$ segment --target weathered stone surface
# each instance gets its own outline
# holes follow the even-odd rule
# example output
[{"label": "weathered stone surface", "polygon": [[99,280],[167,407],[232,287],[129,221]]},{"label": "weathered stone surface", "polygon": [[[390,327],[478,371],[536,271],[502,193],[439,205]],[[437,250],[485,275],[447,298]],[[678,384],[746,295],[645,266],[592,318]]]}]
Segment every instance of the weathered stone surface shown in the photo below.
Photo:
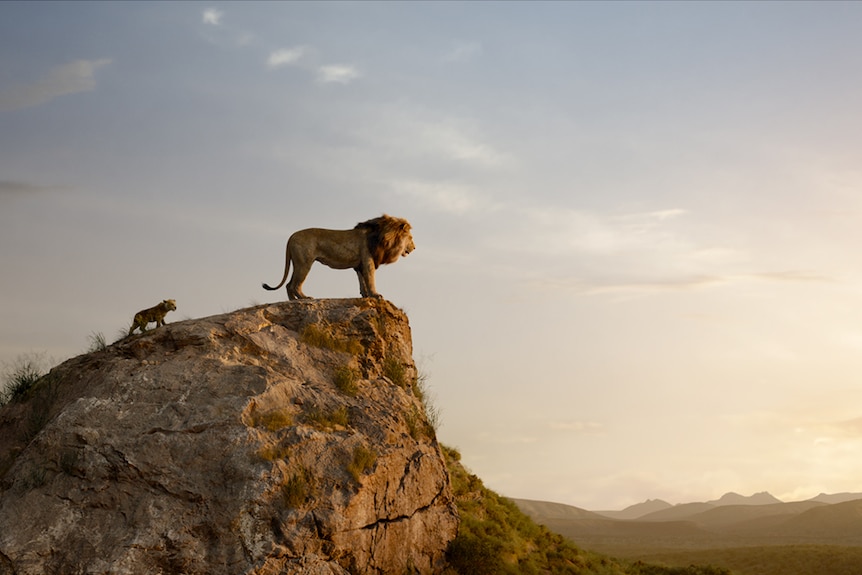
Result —
[{"label": "weathered stone surface", "polygon": [[[260,306],[208,318],[178,322],[126,338],[102,351],[68,360],[39,382],[28,400],[0,408],[0,574],[74,573],[247,575],[441,572],[446,546],[457,530],[457,516],[442,455],[411,386],[415,378],[410,329],[405,314],[382,299],[300,301]],[[356,391],[335,385],[353,371]],[[331,339],[311,345],[308,329]]]}]

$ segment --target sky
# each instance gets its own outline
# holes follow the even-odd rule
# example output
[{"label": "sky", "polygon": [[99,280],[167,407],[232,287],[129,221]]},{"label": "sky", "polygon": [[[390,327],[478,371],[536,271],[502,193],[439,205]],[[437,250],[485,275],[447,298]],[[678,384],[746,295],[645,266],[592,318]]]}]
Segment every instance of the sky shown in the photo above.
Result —
[{"label": "sky", "polygon": [[[287,298],[259,287],[281,279],[286,238],[307,226],[345,229],[384,212],[412,222],[416,251],[377,272],[377,290],[409,315],[416,359],[441,417],[438,439],[460,450],[464,464],[502,495],[564,503],[592,510],[617,509],[654,497],[677,503],[766,491],[785,501],[862,489],[862,118],[862,3],[840,2],[617,2],[148,3],[0,2],[0,361],[6,366],[31,353],[57,362],[84,352],[96,333],[112,342],[126,332],[135,312],[170,297],[178,303],[168,322],[203,317]],[[315,297],[358,297],[356,274],[314,266],[303,290]]]}]

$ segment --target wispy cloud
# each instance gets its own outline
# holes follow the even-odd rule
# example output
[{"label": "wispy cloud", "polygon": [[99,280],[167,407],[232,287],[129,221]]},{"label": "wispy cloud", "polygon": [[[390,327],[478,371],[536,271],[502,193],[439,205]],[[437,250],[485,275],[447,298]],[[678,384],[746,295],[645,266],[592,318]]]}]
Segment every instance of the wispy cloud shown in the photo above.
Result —
[{"label": "wispy cloud", "polygon": [[308,52],[308,48],[303,46],[293,47],[294,48],[276,50],[270,53],[266,64],[271,68],[277,68],[282,66],[295,64],[301,60]]},{"label": "wispy cloud", "polygon": [[469,186],[456,183],[439,182],[415,180],[395,180],[387,183],[395,193],[409,196],[423,205],[436,211],[456,214],[460,215],[480,210],[488,211],[491,207],[490,199],[479,191]]},{"label": "wispy cloud", "polygon": [[481,43],[477,42],[457,42],[444,54],[443,59],[444,62],[465,62],[473,60],[479,56],[483,50]]},{"label": "wispy cloud", "polygon": [[811,271],[795,270],[784,270],[786,271],[765,272],[755,273],[748,276],[742,276],[759,280],[779,282],[801,282],[805,283],[814,282],[832,283],[834,280],[831,278]]},{"label": "wispy cloud", "polygon": [[40,79],[32,83],[13,86],[0,92],[0,111],[8,111],[41,105],[61,96],[76,93],[91,91],[95,88],[95,71],[110,63],[110,59],[78,60],[52,69]]},{"label": "wispy cloud", "polygon": [[7,196],[12,196],[27,195],[42,192],[48,189],[47,187],[39,186],[25,182],[8,180],[0,180],[0,197]]},{"label": "wispy cloud", "polygon": [[516,249],[558,253],[577,253],[607,256],[641,251],[671,253],[677,256],[684,251],[689,258],[696,251],[695,247],[669,229],[666,224],[670,220],[686,213],[683,209],[670,209],[651,212],[616,215],[609,215],[582,210],[540,206],[512,206],[511,210],[518,215],[518,223],[525,228],[526,241],[519,237]]},{"label": "wispy cloud", "polygon": [[241,47],[248,46],[254,43],[256,37],[254,33],[246,31],[239,33],[236,37],[235,41],[236,45]]},{"label": "wispy cloud", "polygon": [[579,434],[593,434],[601,432],[603,430],[603,426],[599,423],[587,421],[557,421],[548,424],[549,428],[555,431],[567,432]]},{"label": "wispy cloud", "polygon": [[493,147],[470,133],[468,129],[451,121],[431,122],[423,124],[419,129],[423,140],[451,158],[462,162],[482,165],[488,167],[503,165],[506,160],[505,156]]},{"label": "wispy cloud", "polygon": [[727,283],[730,279],[717,275],[701,275],[695,276],[670,277],[661,279],[649,280],[633,280],[621,282],[610,282],[603,284],[599,282],[587,282],[581,283],[579,291],[587,295],[604,294],[638,294],[687,291],[713,287]]},{"label": "wispy cloud", "polygon": [[538,288],[570,291],[586,295],[640,295],[692,291],[728,285],[738,285],[754,282],[809,283],[832,283],[832,279],[818,274],[792,271],[743,274],[705,274],[679,275],[669,274],[652,278],[636,277],[609,279],[579,277],[567,278],[544,278],[533,280],[530,284]]},{"label": "wispy cloud", "polygon": [[355,67],[348,65],[326,65],[318,68],[317,75],[317,79],[322,83],[330,83],[347,84],[361,77],[361,73]]},{"label": "wispy cloud", "polygon": [[202,21],[206,24],[216,26],[220,26],[222,22],[224,16],[224,12],[214,8],[209,8],[203,11],[202,17]]}]

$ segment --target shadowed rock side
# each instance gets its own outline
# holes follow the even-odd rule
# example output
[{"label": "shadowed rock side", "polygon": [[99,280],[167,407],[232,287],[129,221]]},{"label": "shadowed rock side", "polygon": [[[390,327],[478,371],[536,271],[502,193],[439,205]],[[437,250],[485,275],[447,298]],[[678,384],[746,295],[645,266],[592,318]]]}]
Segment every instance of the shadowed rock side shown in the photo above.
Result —
[{"label": "shadowed rock side", "polygon": [[260,306],[208,318],[177,322],[125,339],[102,351],[67,360],[38,382],[27,399],[0,408],[0,574],[92,573],[237,575],[441,572],[447,544],[456,534],[458,520],[442,455],[413,388],[416,376],[408,317],[383,299],[307,300]]}]

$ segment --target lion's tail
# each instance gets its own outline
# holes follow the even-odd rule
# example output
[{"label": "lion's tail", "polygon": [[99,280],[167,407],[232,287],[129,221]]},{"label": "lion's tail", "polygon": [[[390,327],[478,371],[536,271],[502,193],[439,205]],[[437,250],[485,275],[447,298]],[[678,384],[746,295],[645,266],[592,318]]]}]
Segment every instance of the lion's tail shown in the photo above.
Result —
[{"label": "lion's tail", "polygon": [[272,291],[281,288],[285,283],[288,277],[291,260],[290,255],[290,242],[289,239],[286,246],[285,255],[285,259],[284,274],[281,280],[278,285],[272,287],[265,283],[261,284],[264,289]]}]

